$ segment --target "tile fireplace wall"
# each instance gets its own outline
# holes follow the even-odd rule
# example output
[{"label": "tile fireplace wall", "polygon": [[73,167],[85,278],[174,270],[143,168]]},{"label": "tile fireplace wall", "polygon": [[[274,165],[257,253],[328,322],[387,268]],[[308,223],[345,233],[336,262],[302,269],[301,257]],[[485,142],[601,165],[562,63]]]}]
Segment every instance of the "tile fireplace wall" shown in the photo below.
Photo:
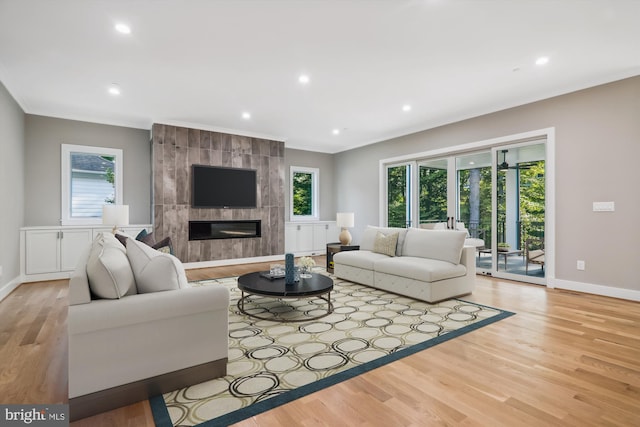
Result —
[{"label": "tile fireplace wall", "polygon": [[[275,255],[284,254],[284,143],[282,142],[160,124],[154,124],[152,128],[153,189],[154,232],[156,239],[171,237],[176,255],[182,262],[192,262]],[[257,169],[257,209],[195,209],[191,207],[191,168],[193,164]],[[199,220],[262,220],[262,236],[255,238],[189,241],[188,222]]]}]

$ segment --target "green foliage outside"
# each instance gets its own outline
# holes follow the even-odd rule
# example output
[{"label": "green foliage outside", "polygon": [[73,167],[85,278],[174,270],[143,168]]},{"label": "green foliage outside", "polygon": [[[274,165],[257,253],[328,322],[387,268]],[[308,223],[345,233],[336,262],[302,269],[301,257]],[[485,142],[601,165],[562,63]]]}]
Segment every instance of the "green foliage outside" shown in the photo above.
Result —
[{"label": "green foliage outside", "polygon": [[293,175],[293,211],[294,215],[300,215],[309,216],[313,214],[313,210],[312,201],[313,197],[312,190],[312,186],[313,174],[309,173],[295,172]]},{"label": "green foliage outside", "polygon": [[392,167],[388,168],[387,182],[388,190],[387,192],[388,196],[387,202],[388,210],[388,226],[393,227],[406,227],[407,215],[406,216],[407,196],[407,180],[408,166],[402,166]]},{"label": "green foliage outside", "polygon": [[529,162],[530,169],[520,169],[520,219],[522,234],[521,239],[531,238],[544,239],[545,201],[545,161]]},{"label": "green foliage outside", "polygon": [[[114,196],[106,198],[105,201],[106,204],[115,204],[115,178],[114,172],[113,168],[109,167],[108,167],[105,172],[105,177],[106,181],[112,185],[114,189]],[[116,157],[112,156],[103,156],[105,155],[101,156],[100,157],[113,163]]]},{"label": "green foliage outside", "polygon": [[[483,238],[487,247],[491,245],[491,167],[458,171],[459,220],[465,223],[473,237]],[[544,238],[545,198],[544,161],[519,164],[519,206],[520,236],[521,248],[526,237]],[[420,223],[446,221],[447,217],[447,170],[421,166],[419,170],[419,183]],[[389,167],[387,176],[388,190],[388,225],[394,227],[407,227],[407,180],[408,166]],[[504,232],[506,217],[506,193],[505,189],[506,171],[498,171],[498,242],[505,242]]]},{"label": "green foliage outside", "polygon": [[421,166],[419,170],[419,201],[420,223],[431,222],[442,222],[447,220],[447,170]]},{"label": "green foliage outside", "polygon": [[[491,236],[491,214],[492,210],[491,203],[491,167],[485,167],[483,168],[462,170],[458,171],[459,199],[459,210],[458,215],[460,221],[464,222],[473,237],[478,237],[484,240],[487,247],[490,246]],[[471,182],[473,174],[476,174],[476,180],[475,201],[472,192],[473,186]]]}]

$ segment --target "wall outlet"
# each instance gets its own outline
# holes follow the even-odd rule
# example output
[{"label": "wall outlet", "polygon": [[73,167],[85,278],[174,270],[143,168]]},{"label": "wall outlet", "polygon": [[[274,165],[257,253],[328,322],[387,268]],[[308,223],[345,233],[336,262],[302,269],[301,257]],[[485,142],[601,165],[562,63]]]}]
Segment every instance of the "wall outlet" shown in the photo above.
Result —
[{"label": "wall outlet", "polygon": [[585,270],[585,261],[583,260],[577,260],[577,270],[581,270],[581,271]]}]

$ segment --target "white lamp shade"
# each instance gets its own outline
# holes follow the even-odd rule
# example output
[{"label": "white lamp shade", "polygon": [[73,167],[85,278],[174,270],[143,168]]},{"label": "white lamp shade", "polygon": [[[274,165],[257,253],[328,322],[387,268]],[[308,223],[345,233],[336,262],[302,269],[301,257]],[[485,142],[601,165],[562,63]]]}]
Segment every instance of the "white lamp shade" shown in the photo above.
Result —
[{"label": "white lamp shade", "polygon": [[122,205],[104,204],[103,207],[103,214],[102,218],[103,224],[107,225],[120,226],[125,226],[129,224],[129,205]]},{"label": "white lamp shade", "polygon": [[350,212],[348,213],[337,213],[336,222],[338,227],[345,228],[349,228],[354,227],[354,213]]}]

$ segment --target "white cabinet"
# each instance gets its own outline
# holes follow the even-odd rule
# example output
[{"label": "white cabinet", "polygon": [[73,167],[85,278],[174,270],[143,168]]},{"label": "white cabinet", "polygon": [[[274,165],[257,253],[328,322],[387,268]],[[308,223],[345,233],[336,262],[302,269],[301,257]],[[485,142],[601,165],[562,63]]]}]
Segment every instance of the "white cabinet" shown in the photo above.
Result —
[{"label": "white cabinet", "polygon": [[[79,258],[88,247],[94,238],[101,232],[111,232],[112,227],[98,226],[27,227],[20,229],[20,243],[21,273],[23,281],[50,280],[65,278],[69,277],[71,272],[76,268]],[[134,237],[143,229],[152,230],[152,225],[133,225],[124,227],[123,231]]]},{"label": "white cabinet", "polygon": [[297,254],[303,254],[324,253],[326,249],[326,244],[337,240],[339,232],[335,222],[320,221],[316,222],[303,223],[289,222],[285,224],[285,251]]},{"label": "white cabinet", "polygon": [[42,229],[44,230],[30,230],[25,233],[25,274],[31,274],[50,273],[64,271],[70,271],[74,269],[81,253],[92,240],[92,229],[50,230]]},{"label": "white cabinet", "polygon": [[299,252],[307,252],[313,250],[313,225],[309,224],[294,224],[285,224],[285,251],[294,253]]},{"label": "white cabinet", "polygon": [[328,223],[320,224],[314,226],[314,249],[319,250],[326,250],[326,244],[336,242],[338,241],[339,232],[339,228],[333,221]]}]

